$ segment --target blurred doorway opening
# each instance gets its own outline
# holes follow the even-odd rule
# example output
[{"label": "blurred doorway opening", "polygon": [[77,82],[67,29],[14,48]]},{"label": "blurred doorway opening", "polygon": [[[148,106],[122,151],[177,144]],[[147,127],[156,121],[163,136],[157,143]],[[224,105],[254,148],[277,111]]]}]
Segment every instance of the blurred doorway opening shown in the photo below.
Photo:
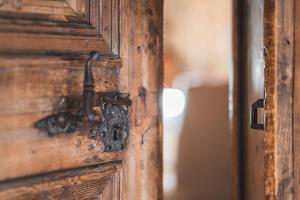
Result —
[{"label": "blurred doorway opening", "polygon": [[228,93],[229,74],[232,57],[231,37],[232,21],[232,0],[165,0],[165,55],[164,62],[165,66],[164,81],[165,87],[163,95],[164,145],[164,193],[165,199],[176,200],[220,199],[225,200],[230,198],[230,153]]}]

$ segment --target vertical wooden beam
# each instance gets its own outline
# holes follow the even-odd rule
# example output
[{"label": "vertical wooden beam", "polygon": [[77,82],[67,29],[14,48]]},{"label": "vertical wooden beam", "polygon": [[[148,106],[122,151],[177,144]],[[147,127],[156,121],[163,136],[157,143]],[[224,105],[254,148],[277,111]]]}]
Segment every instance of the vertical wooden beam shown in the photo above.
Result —
[{"label": "vertical wooden beam", "polygon": [[293,132],[292,128],[293,112],[293,72],[294,50],[294,0],[265,0],[264,34],[265,54],[265,96],[266,100],[265,107],[265,111],[266,115],[265,120],[265,179],[265,199],[294,200],[294,188],[293,143]]},{"label": "vertical wooden beam", "polygon": [[124,171],[123,176],[123,199],[128,200],[157,200],[162,199],[162,126],[159,100],[162,90],[163,64],[163,0],[120,0],[121,7],[120,14],[121,25],[120,28],[120,45],[121,43],[120,54],[123,65],[121,72],[120,84],[123,91],[130,93],[133,101],[131,108],[131,130],[125,155]]},{"label": "vertical wooden beam", "polygon": [[295,183],[295,198],[293,199],[297,200],[300,199],[300,145],[300,3],[299,1],[295,1],[295,53],[294,74],[294,112],[293,119],[294,141],[294,167],[295,173],[294,171]]}]

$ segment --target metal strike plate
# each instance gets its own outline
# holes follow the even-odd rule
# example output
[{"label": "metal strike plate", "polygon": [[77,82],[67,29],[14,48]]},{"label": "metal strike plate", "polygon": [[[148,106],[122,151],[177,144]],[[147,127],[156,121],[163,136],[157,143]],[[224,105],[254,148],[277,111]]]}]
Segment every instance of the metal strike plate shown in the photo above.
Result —
[{"label": "metal strike plate", "polygon": [[62,101],[56,107],[57,112],[34,123],[34,128],[35,128],[41,131],[47,132],[50,137],[57,136],[63,134],[70,134],[77,131],[82,132],[87,132],[89,137],[93,139],[101,139],[104,144],[104,151],[116,151],[124,149],[129,131],[128,108],[131,104],[131,101],[128,93],[112,92],[94,92],[94,80],[92,70],[92,61],[97,60],[99,56],[98,52],[92,54],[86,65],[84,83],[84,88],[82,97],[62,97]]},{"label": "metal strike plate", "polygon": [[264,99],[258,99],[253,105],[252,103],[250,118],[251,122],[250,120],[250,128],[260,130],[264,130],[265,126],[264,128],[264,122],[260,123],[258,121],[258,110],[259,108],[262,109],[264,108]]}]

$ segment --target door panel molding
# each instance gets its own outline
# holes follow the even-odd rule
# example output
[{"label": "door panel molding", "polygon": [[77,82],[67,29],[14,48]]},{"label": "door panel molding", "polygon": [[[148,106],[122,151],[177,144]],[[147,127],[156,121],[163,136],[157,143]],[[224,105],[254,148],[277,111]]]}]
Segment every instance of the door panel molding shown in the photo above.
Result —
[{"label": "door panel molding", "polygon": [[68,171],[51,173],[46,175],[31,177],[26,178],[28,179],[18,179],[5,182],[0,185],[0,199],[12,200],[19,199],[17,200],[38,199],[91,199],[120,200],[121,172],[121,164],[116,163],[114,164],[108,164],[100,166],[87,167],[80,169],[76,169]]},{"label": "door panel molding", "polygon": [[[42,52],[52,52],[49,54],[62,53],[66,53],[70,54],[78,52],[82,54],[87,54],[91,51],[97,51],[101,53],[119,55],[119,16],[120,7],[119,0],[68,0],[46,1],[15,1],[25,3],[15,3],[12,1],[7,1],[3,0],[0,9],[0,30],[2,35],[0,35],[0,54],[8,51],[12,52],[16,51],[24,53],[29,51]],[[33,41],[28,44],[28,40]],[[20,4],[18,7],[14,4]]]}]

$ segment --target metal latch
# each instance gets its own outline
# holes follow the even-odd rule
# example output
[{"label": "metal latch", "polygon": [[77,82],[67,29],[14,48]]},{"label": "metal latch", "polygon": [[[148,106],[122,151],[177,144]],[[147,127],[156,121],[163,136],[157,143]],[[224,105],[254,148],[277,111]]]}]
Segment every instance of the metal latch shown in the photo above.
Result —
[{"label": "metal latch", "polygon": [[89,136],[94,139],[100,138],[104,144],[104,151],[115,151],[124,149],[124,148],[129,131],[128,108],[131,104],[131,101],[128,93],[121,93],[116,91],[112,92],[94,92],[94,81],[92,69],[92,62],[99,59],[99,53],[92,52],[90,57],[86,63],[84,81],[84,87],[82,97],[65,97],[63,103],[58,106],[68,111],[55,113],[34,123],[34,127],[42,131],[47,132],[50,137],[56,136],[62,134],[68,134],[73,133],[76,131],[88,132]]},{"label": "metal latch", "polygon": [[258,122],[258,110],[259,108],[262,109],[264,108],[264,99],[258,99],[253,105],[252,103],[251,109],[250,124],[250,128],[260,130],[264,130],[265,127],[264,126],[264,116],[262,120],[263,122],[261,123]]}]

